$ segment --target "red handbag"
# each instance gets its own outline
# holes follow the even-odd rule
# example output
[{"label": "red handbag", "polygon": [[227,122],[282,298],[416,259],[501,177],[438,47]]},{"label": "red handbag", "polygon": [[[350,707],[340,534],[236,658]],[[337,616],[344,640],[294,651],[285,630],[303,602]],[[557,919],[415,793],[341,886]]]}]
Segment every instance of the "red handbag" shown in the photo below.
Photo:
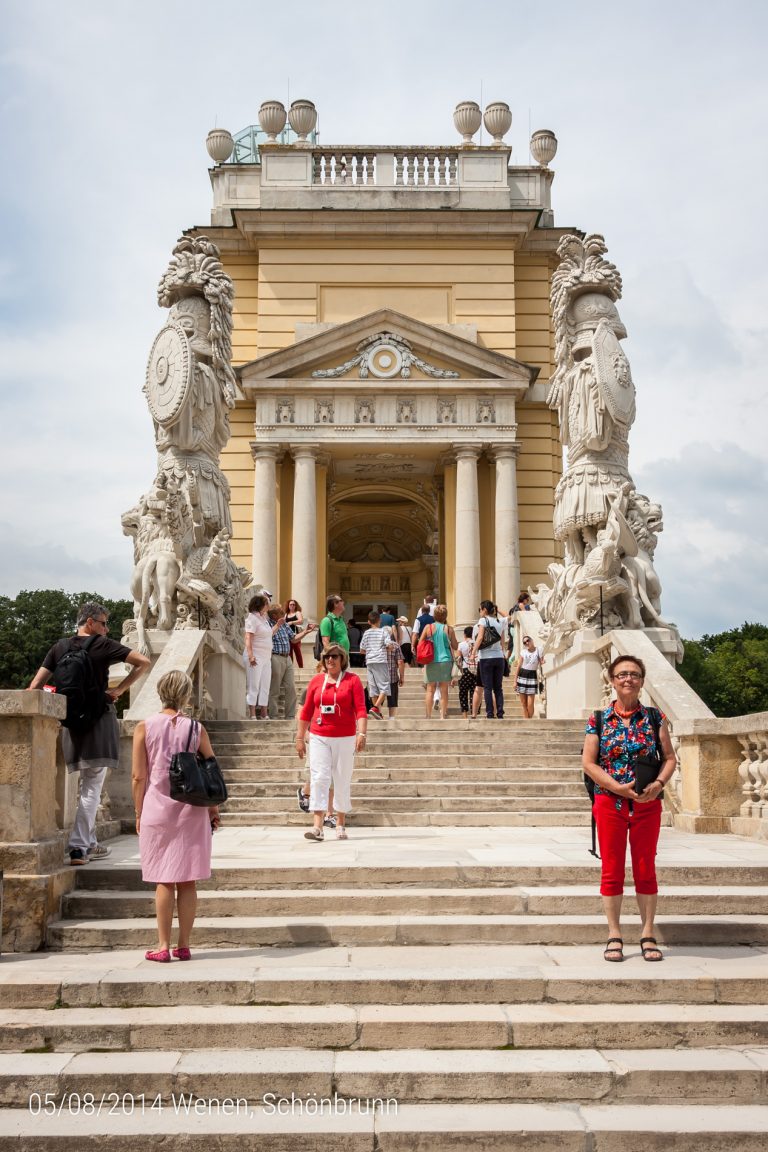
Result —
[{"label": "red handbag", "polygon": [[428,625],[423,634],[420,633],[416,649],[416,663],[421,666],[429,664],[434,661],[434,644],[433,637],[434,629],[432,625]]}]

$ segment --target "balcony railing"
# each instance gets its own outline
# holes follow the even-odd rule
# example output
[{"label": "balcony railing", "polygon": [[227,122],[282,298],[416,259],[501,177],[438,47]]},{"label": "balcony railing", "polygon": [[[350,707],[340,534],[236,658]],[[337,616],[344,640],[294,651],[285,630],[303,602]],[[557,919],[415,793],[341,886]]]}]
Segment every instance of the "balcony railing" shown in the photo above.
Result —
[{"label": "balcony railing", "polygon": [[312,179],[314,184],[334,186],[422,187],[448,187],[458,185],[458,148],[408,146],[382,150],[336,147],[312,149]]}]

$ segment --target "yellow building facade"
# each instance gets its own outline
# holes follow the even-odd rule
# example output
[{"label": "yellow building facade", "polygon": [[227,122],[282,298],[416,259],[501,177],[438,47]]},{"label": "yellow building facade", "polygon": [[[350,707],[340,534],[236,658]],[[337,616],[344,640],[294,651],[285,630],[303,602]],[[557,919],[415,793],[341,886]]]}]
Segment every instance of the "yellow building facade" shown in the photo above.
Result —
[{"label": "yellow building facade", "polygon": [[199,230],[215,241],[236,288],[233,354],[240,390],[222,466],[232,488],[233,556],[281,600],[295,596],[308,617],[318,618],[328,593],[341,592],[350,617],[384,603],[412,617],[427,593],[447,602],[450,619],[460,625],[475,618],[480,597],[493,599],[506,612],[521,589],[546,578],[548,565],[561,557],[552,529],[553,493],[563,467],[556,414],[546,404],[547,383],[554,363],[548,287],[562,230],[553,227],[550,205],[551,171],[545,167],[513,167],[507,147],[331,149],[299,144],[262,144],[257,155],[218,165],[211,172],[215,198],[211,226]]}]

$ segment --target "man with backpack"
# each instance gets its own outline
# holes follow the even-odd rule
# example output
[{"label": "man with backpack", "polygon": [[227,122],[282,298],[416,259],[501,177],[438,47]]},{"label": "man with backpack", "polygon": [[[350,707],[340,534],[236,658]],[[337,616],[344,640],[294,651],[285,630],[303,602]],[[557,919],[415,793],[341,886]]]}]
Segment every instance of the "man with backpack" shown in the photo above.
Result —
[{"label": "man with backpack", "polygon": [[350,649],[350,642],[346,623],[343,618],[345,604],[343,598],[337,595],[329,595],[326,604],[326,614],[321,621],[315,643],[314,650],[315,659],[319,661],[322,657],[322,653],[332,645],[340,645],[348,654]]},{"label": "man with backpack", "polygon": [[[67,714],[62,723],[62,748],[68,772],[80,772],[80,793],[76,815],[69,841],[70,865],[83,865],[109,855],[111,849],[96,842],[95,827],[102,788],[108,767],[118,767],[119,736],[114,701],[151,667],[149,658],[108,637],[108,612],[101,604],[86,601],[78,610],[76,635],[60,640],[50,649],[30,684],[29,689],[41,689],[52,676],[55,689],[67,699]],[[109,667],[120,662],[131,664],[132,670],[113,690],[108,687]]]}]

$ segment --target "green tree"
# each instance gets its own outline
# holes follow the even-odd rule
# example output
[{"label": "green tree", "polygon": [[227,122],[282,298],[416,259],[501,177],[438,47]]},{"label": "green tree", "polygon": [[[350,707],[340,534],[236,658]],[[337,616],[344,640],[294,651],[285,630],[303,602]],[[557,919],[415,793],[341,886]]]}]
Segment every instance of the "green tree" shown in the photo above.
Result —
[{"label": "green tree", "polygon": [[129,600],[114,600],[89,592],[77,594],[56,590],[21,591],[15,598],[0,597],[0,688],[26,688],[53,643],[60,638],[74,632],[76,627],[77,610],[80,604],[88,600],[102,603],[109,613],[109,635],[118,641],[121,637],[123,621],[132,615],[132,606]]},{"label": "green tree", "polygon": [[684,678],[719,718],[768,710],[768,627],[755,623],[746,623],[740,628],[713,635],[706,635],[697,641],[685,641],[685,657],[679,669]]}]

